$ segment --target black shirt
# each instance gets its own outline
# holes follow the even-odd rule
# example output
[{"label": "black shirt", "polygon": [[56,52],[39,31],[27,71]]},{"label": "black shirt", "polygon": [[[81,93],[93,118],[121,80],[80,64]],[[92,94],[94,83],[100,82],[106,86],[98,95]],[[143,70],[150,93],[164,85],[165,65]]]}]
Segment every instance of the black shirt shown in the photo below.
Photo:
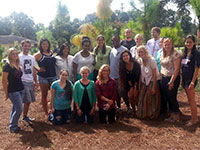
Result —
[{"label": "black shirt", "polygon": [[46,78],[55,77],[56,75],[55,65],[56,61],[55,57],[53,57],[53,52],[50,56],[43,54],[42,53],[42,57],[38,62],[39,67],[41,67],[45,69],[45,72],[38,72],[38,75],[44,78]]},{"label": "black shirt", "polygon": [[122,40],[120,43],[120,44],[127,48],[129,51],[134,45],[135,47],[136,43],[134,39],[130,40],[132,41]]},{"label": "black shirt", "polygon": [[7,72],[8,74],[8,93],[19,91],[23,90],[24,88],[21,78],[22,74],[23,74],[20,68],[19,70],[14,67],[11,67],[7,62],[3,67],[3,72]]},{"label": "black shirt", "polygon": [[193,50],[191,54],[191,56],[187,56],[187,54],[182,60],[182,78],[183,82],[188,81],[186,80],[190,81],[192,80],[194,72],[196,67],[200,67],[200,52],[197,50]]},{"label": "black shirt", "polygon": [[136,61],[134,61],[133,65],[133,69],[130,71],[126,69],[126,76],[127,80],[126,89],[129,90],[130,90],[131,87],[134,87],[135,83],[137,83],[137,89],[139,89],[139,81],[141,72],[141,68],[139,63]]},{"label": "black shirt", "polygon": [[82,99],[82,102],[80,108],[82,110],[91,110],[92,108],[91,104],[90,103],[88,93],[86,87],[90,84],[85,85],[81,83],[84,87],[84,91]]}]

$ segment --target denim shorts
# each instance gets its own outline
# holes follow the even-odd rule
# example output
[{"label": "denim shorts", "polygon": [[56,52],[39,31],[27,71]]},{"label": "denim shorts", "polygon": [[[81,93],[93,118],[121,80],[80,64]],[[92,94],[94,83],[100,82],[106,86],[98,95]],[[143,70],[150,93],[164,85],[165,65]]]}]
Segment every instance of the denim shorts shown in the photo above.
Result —
[{"label": "denim shorts", "polygon": [[31,83],[27,82],[23,82],[25,93],[24,97],[23,98],[23,103],[34,102],[35,100],[35,94],[34,87],[34,83],[29,82]]},{"label": "denim shorts", "polygon": [[45,78],[38,75],[38,82],[41,84],[50,84],[55,81],[57,80],[57,76],[53,77],[51,77]]}]

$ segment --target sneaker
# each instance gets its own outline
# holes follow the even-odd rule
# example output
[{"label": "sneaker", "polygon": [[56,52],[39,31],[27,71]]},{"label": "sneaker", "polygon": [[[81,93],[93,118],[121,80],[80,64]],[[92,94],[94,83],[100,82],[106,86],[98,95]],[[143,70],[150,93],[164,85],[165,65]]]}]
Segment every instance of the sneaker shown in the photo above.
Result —
[{"label": "sneaker", "polygon": [[23,117],[22,121],[24,121],[28,123],[28,124],[32,124],[33,120],[36,120],[34,118],[30,118],[26,116],[27,117]]},{"label": "sneaker", "polygon": [[10,133],[18,133],[22,130],[20,129],[22,128],[18,127],[15,129],[10,129]]},{"label": "sneaker", "polygon": [[55,115],[51,114],[48,116],[48,120],[53,123],[54,117],[54,116]]}]

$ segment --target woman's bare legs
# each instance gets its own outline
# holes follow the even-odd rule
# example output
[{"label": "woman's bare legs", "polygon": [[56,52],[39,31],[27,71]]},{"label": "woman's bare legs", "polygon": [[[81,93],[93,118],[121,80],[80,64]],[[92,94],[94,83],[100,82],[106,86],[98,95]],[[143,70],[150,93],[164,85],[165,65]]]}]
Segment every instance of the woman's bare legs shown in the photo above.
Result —
[{"label": "woman's bare legs", "polygon": [[48,99],[47,101],[49,86],[50,88],[50,84],[40,84],[41,94],[41,101],[43,109],[46,115],[48,115]]}]

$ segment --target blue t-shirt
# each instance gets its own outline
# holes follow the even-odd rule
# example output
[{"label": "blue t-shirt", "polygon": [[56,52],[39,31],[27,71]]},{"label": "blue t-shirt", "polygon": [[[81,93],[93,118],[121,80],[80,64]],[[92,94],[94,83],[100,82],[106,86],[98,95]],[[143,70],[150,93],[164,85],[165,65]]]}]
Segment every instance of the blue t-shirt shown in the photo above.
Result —
[{"label": "blue t-shirt", "polygon": [[[70,101],[71,100],[67,99],[66,94],[64,89],[62,88],[61,87],[58,82],[58,80],[56,81],[54,81],[51,86],[52,87],[50,88],[55,90],[54,105],[54,109],[57,110],[65,110],[70,108],[71,107],[70,105]],[[71,82],[70,81],[71,85],[72,90],[73,88],[73,86]]]},{"label": "blue t-shirt", "polygon": [[160,73],[161,70],[161,64],[160,60],[162,53],[162,49],[161,49],[157,52],[156,57],[157,66]]}]

